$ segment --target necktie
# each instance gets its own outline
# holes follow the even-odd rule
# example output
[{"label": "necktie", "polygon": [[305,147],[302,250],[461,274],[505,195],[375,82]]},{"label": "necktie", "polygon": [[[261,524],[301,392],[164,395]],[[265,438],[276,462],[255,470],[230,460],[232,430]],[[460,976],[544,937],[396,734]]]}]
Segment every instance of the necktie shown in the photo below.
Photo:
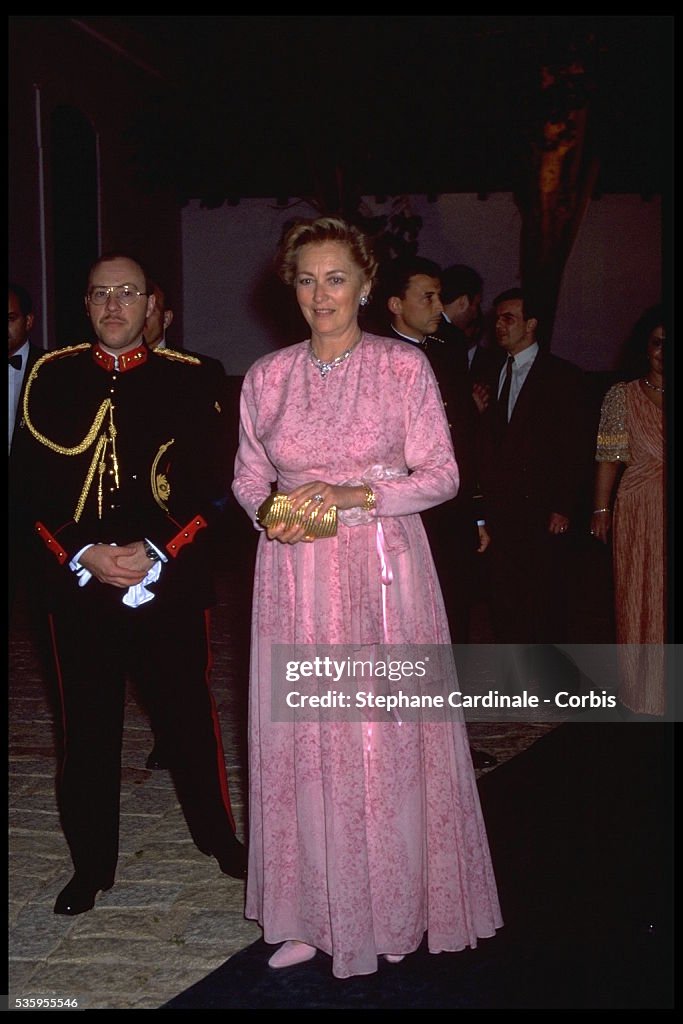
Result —
[{"label": "necktie", "polygon": [[15,370],[20,370],[22,365],[22,355],[12,355],[8,357],[8,362]]},{"label": "necktie", "polygon": [[498,400],[499,404],[501,422],[506,425],[508,421],[508,409],[512,375],[512,369],[514,361],[514,357],[510,354],[507,358],[505,378],[503,384]]}]

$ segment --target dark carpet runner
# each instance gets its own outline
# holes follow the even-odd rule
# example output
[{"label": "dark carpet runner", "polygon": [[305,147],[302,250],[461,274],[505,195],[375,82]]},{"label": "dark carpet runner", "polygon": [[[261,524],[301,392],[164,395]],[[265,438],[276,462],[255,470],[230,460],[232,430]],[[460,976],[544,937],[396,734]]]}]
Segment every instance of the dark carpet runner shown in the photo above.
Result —
[{"label": "dark carpet runner", "polygon": [[482,940],[476,950],[430,956],[425,945],[396,966],[382,961],[377,974],[343,980],[332,977],[330,957],[322,953],[303,965],[277,971],[266,966],[274,947],[258,940],[160,1009],[295,1008],[390,1008],[673,1009],[673,727],[658,723],[564,724],[478,782],[506,924],[493,939]]}]

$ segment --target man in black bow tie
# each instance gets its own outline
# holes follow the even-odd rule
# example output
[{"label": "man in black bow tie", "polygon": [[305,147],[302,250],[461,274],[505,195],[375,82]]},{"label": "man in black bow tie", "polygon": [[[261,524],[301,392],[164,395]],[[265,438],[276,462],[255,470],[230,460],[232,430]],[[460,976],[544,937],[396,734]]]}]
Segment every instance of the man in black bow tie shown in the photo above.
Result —
[{"label": "man in black bow tie", "polygon": [[30,341],[30,333],[34,325],[34,316],[32,300],[28,290],[21,285],[10,281],[8,285],[8,411],[9,499],[8,503],[9,517],[8,535],[11,540],[8,550],[8,616],[12,612],[20,576],[20,567],[25,567],[30,538],[26,525],[26,518],[22,510],[23,504],[24,482],[14,452],[24,427],[22,405],[26,382],[34,364],[44,352]]},{"label": "man in black bow tie", "polygon": [[113,255],[100,258],[91,268],[84,302],[96,340],[44,354],[28,383],[25,412],[29,442],[23,454],[32,488],[29,507],[42,558],[40,585],[47,596],[62,700],[63,754],[57,781],[61,821],[72,857],[74,876],[57,898],[54,912],[72,916],[92,909],[98,892],[112,887],[118,859],[120,771],[126,681],[132,679],[158,710],[157,723],[167,748],[175,750],[171,774],[195,844],[203,853],[214,856],[223,872],[241,880],[246,874],[246,851],[236,837],[228,789],[220,726],[209,683],[211,656],[207,610],[214,602],[208,527],[220,517],[229,477],[221,447],[223,407],[209,385],[198,356],[166,350],[151,353],[142,336],[155,299],[141,264],[127,256]]},{"label": "man in black bow tie", "polygon": [[9,403],[8,416],[8,452],[10,452],[15,429],[21,422],[21,402],[27,367],[32,366],[43,351],[30,343],[30,333],[34,324],[34,316],[31,296],[23,286],[9,281],[8,288],[8,399]]}]

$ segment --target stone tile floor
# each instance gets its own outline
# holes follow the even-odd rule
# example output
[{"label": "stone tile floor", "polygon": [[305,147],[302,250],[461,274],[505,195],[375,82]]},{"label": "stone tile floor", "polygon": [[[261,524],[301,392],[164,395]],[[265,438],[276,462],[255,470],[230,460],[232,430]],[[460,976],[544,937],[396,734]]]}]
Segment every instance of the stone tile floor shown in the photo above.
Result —
[{"label": "stone tile floor", "polygon": [[[13,613],[9,633],[9,844],[9,925],[8,986],[10,1010],[17,1007],[16,1000],[39,999],[76,1000],[79,1009],[155,1009],[217,968],[229,957],[262,936],[258,926],[243,916],[244,884],[221,874],[214,860],[202,854],[193,846],[168,773],[151,771],[143,767],[152,743],[150,728],[132,692],[127,699],[123,750],[120,859],[115,887],[99,895],[93,910],[74,919],[53,914],[55,896],[72,875],[71,862],[59,823],[55,797],[55,737],[53,705],[26,613],[20,601]],[[233,807],[240,836],[244,839],[246,678],[249,606],[242,570],[219,570],[219,600],[214,619],[214,693],[221,720]],[[554,726],[541,723],[474,723],[468,727],[472,745],[495,754],[500,765],[523,750]]]}]

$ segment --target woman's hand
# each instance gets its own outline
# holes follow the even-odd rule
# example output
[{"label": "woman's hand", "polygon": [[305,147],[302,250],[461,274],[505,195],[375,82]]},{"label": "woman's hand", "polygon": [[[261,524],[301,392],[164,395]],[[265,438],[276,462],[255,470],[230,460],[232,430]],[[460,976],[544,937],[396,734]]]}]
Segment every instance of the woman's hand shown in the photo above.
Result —
[{"label": "woman's hand", "polygon": [[[364,485],[354,486],[334,485],[318,480],[301,485],[288,493],[293,510],[297,511],[305,506],[310,513],[316,511],[316,517],[322,517],[333,505],[338,509],[349,509],[363,506],[366,500],[367,493]],[[283,523],[266,529],[269,540],[277,540],[283,543],[294,544],[302,542],[312,543],[316,538],[306,533],[306,525],[285,527]]]},{"label": "woman's hand", "polygon": [[599,511],[594,511],[591,517],[590,530],[591,534],[603,543],[607,543],[609,533],[611,526],[611,511],[606,508]]},{"label": "woman's hand", "polygon": [[276,540],[286,544],[296,544],[301,542],[312,543],[315,538],[311,535],[307,535],[304,526],[294,526],[286,527],[284,523],[280,523],[266,529],[266,533],[269,540]]},{"label": "woman's hand", "polygon": [[590,525],[590,534],[606,544],[612,523],[612,515],[611,511],[612,499],[617,479],[622,467],[617,461],[601,461],[596,463],[595,483],[593,497],[594,505]]}]

